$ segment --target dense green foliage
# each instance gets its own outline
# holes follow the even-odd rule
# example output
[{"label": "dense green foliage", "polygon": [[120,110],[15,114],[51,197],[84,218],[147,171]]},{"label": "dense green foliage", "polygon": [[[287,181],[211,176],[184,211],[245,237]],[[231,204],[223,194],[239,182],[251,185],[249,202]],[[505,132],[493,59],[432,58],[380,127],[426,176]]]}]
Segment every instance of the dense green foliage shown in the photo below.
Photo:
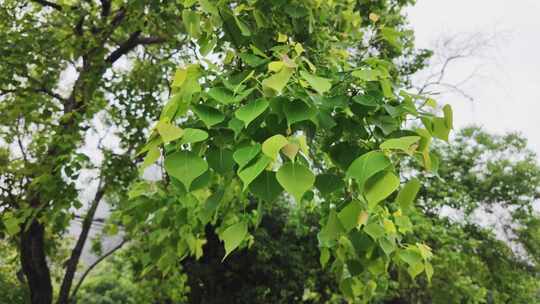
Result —
[{"label": "dense green foliage", "polygon": [[[407,242],[415,196],[421,185],[416,179],[401,186],[400,165],[403,160],[411,160],[433,173],[439,163],[429,150],[432,139],[447,140],[453,123],[450,106],[439,107],[431,98],[407,93],[410,75],[422,67],[428,52],[416,51],[402,11],[412,0],[307,0],[285,1],[226,0],[140,1],[107,0],[95,1],[24,1],[4,0],[0,9],[1,64],[0,69],[1,199],[2,222],[0,234],[16,245],[33,303],[69,303],[80,258],[100,202],[106,199],[115,212],[107,222],[108,232],[122,231],[122,236],[134,242],[131,253],[137,277],[174,283],[184,277],[181,265],[204,258],[206,243],[222,241],[225,252],[210,251],[224,259],[233,258],[235,250],[257,244],[257,230],[277,199],[303,208],[313,208],[320,223],[316,241],[300,245],[313,254],[320,249],[320,263],[335,279],[340,293],[351,301],[366,302],[387,291],[393,271],[404,271],[408,277],[429,280],[433,274],[431,250],[421,239]],[[68,258],[55,295],[47,257],[57,255],[55,243],[77,217],[82,218],[82,230]],[[182,299],[174,285],[161,284],[170,300]],[[161,171],[161,179],[151,180],[137,176]],[[85,203],[88,207],[85,214],[74,215]],[[96,188],[91,199],[86,191]]]},{"label": "dense green foliage", "polygon": [[[514,216],[501,221],[515,231],[514,238],[501,240],[501,225],[496,229],[477,222],[483,218],[463,217],[451,220],[439,211],[435,212],[433,206],[472,211],[494,199],[493,194],[499,183],[494,183],[490,186],[485,184],[483,170],[472,171],[467,168],[492,164],[490,180],[505,180],[506,185],[522,186],[522,174],[526,171],[530,183],[521,189],[522,198],[518,204],[530,210],[538,194],[540,172],[537,159],[526,147],[526,141],[519,135],[494,136],[476,128],[467,128],[458,133],[451,146],[440,146],[435,150],[441,161],[440,177],[430,176],[419,177],[427,184],[432,179],[444,183],[425,188],[420,195],[422,199],[416,204],[417,212],[428,216],[414,216],[414,232],[406,234],[409,241],[425,240],[434,251],[433,263],[434,273],[431,284],[424,280],[411,281],[408,276],[395,273],[388,282],[390,291],[376,295],[376,303],[537,303],[540,299],[540,287],[537,244],[538,236],[538,215],[533,212],[519,212]],[[189,303],[210,302],[216,299],[234,299],[227,302],[246,303],[293,303],[303,301],[310,303],[341,303],[339,291],[330,275],[317,267],[319,260],[318,254],[312,250],[305,250],[305,244],[315,245],[318,214],[289,205],[287,213],[280,207],[266,216],[255,234],[256,241],[251,249],[240,251],[221,263],[221,258],[224,252],[215,237],[210,237],[205,249],[206,255],[198,261],[192,260],[185,262],[184,267],[189,279],[186,285],[191,291],[180,285],[176,286],[182,291],[188,291]],[[478,197],[464,201],[438,201],[435,189],[457,189],[454,197],[462,197],[473,192],[483,184],[484,192],[477,192]],[[497,216],[512,210],[510,202],[505,200],[505,191],[495,200],[507,207],[496,210]],[[96,280],[114,280],[109,272],[96,273]],[[451,172],[462,172],[469,182],[465,184],[459,176]],[[504,164],[507,170],[496,170],[493,164]],[[456,155],[455,151],[470,151]],[[526,250],[519,251],[518,243]],[[116,263],[130,263],[119,259]]]}]

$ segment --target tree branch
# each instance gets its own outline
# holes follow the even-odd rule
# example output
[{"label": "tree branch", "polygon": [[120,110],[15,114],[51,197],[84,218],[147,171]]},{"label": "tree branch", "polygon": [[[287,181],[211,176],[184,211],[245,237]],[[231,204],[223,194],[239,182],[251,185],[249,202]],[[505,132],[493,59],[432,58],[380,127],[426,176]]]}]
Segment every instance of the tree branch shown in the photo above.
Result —
[{"label": "tree branch", "polygon": [[31,0],[29,1],[37,3],[45,7],[50,7],[58,11],[62,11],[63,7],[60,5],[56,3],[50,1],[44,0]]},{"label": "tree branch", "polygon": [[110,14],[111,5],[111,1],[109,0],[100,0],[101,4],[101,15],[104,19],[105,18]]},{"label": "tree branch", "polygon": [[110,55],[106,58],[106,62],[110,64],[114,63],[118,59],[132,50],[139,45],[143,45],[158,44],[167,40],[162,37],[140,37],[141,33],[140,29],[139,31],[134,32],[130,35],[128,39],[122,43],[120,45],[117,49],[110,53]]},{"label": "tree branch", "polygon": [[104,184],[104,178],[102,174],[99,181],[96,193],[92,202],[82,223],[81,232],[75,246],[72,251],[69,259],[66,264],[66,270],[59,293],[58,300],[58,304],[68,304],[70,291],[75,273],[85,244],[92,226],[92,222],[100,202],[105,193],[106,187]]},{"label": "tree branch", "polygon": [[77,283],[71,294],[70,299],[74,299],[80,287],[85,279],[88,275],[98,264],[118,250],[128,241],[124,239],[119,244],[114,247],[108,252],[99,258],[86,269]]}]

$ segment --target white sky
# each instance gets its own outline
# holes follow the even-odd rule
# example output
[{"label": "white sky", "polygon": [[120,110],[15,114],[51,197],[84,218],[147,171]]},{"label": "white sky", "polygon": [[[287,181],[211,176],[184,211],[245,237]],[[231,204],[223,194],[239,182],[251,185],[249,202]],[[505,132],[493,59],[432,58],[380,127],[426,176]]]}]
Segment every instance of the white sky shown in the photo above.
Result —
[{"label": "white sky", "polygon": [[481,66],[477,76],[463,89],[474,98],[472,102],[461,96],[449,94],[438,99],[442,102],[449,103],[453,106],[456,126],[461,127],[473,123],[483,126],[489,131],[499,133],[510,131],[520,131],[527,137],[531,148],[540,155],[540,78],[540,0],[418,0],[416,5],[408,11],[410,21],[416,33],[417,46],[430,48],[435,40],[445,35],[460,33],[483,33],[487,35],[496,35],[493,47],[489,47],[482,57],[458,62],[451,66],[448,73],[451,81],[457,82],[470,74],[475,67]]}]

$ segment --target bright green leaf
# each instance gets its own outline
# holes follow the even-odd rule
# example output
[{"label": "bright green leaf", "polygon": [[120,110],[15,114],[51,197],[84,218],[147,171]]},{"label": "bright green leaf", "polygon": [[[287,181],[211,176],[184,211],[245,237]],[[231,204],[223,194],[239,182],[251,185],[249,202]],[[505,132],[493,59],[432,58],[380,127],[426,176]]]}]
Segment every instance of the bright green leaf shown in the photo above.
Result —
[{"label": "bright green leaf", "polygon": [[207,132],[203,130],[190,128],[186,128],[185,130],[184,128],[184,133],[181,141],[180,142],[181,144],[194,143],[203,141],[207,139],[208,138],[208,134]]},{"label": "bright green leaf", "polygon": [[262,85],[275,91],[279,94],[281,93],[283,89],[287,84],[290,78],[293,74],[294,73],[294,69],[285,67],[278,72],[267,78],[262,81]]},{"label": "bright green leaf", "polygon": [[175,140],[183,136],[184,131],[180,128],[168,123],[163,121],[159,121],[156,126],[156,128],[161,137],[163,141],[163,143],[167,143]]},{"label": "bright green leaf", "polygon": [[250,123],[260,115],[268,108],[269,104],[267,100],[261,98],[254,101],[249,102],[244,106],[238,109],[235,113],[235,117],[244,122],[245,126],[248,127]]},{"label": "bright green leaf", "polygon": [[212,126],[221,122],[225,119],[225,116],[218,110],[212,107],[206,105],[202,105],[201,104],[193,106],[193,110],[199,117],[207,126],[209,128]]},{"label": "bright green leaf", "polygon": [[321,95],[323,95],[323,94],[331,89],[331,83],[329,79],[313,75],[309,73],[304,71],[300,71],[300,75],[309,83],[311,87]]},{"label": "bright green leaf", "polygon": [[224,242],[225,251],[225,255],[222,260],[223,260],[234,250],[239,246],[246,237],[248,233],[248,229],[247,222],[242,221],[230,226],[220,235],[220,239]]},{"label": "bright green leaf", "polygon": [[278,171],[276,176],[278,181],[285,190],[291,194],[295,198],[297,202],[300,202],[303,195],[307,191],[313,187],[315,180],[315,176],[309,169],[298,163],[286,163]]},{"label": "bright green leaf", "polygon": [[248,187],[265,169],[270,163],[272,160],[264,155],[262,155],[253,165],[243,168],[238,174],[243,183],[243,190],[245,191]]},{"label": "bright green leaf", "polygon": [[385,171],[378,174],[369,179],[366,183],[366,188],[365,196],[370,206],[372,206],[388,197],[391,194],[399,187],[400,181],[398,177],[393,173],[389,171]]},{"label": "bright green leaf", "polygon": [[399,192],[396,200],[400,206],[403,210],[407,210],[411,208],[413,204],[413,202],[420,188],[420,183],[418,179],[414,178],[413,178],[404,185],[404,186]]},{"label": "bright green leaf", "polygon": [[234,161],[239,165],[239,169],[241,169],[257,156],[261,150],[261,145],[257,143],[257,144],[245,147],[243,147],[239,149],[234,152],[233,157]]},{"label": "bright green leaf", "polygon": [[416,148],[412,146],[416,144],[417,144],[421,138],[420,136],[403,136],[405,137],[396,138],[392,138],[387,140],[380,145],[381,150],[382,149],[395,150],[400,150],[410,155],[412,155]]},{"label": "bright green leaf", "polygon": [[377,173],[382,171],[386,169],[391,166],[390,160],[381,152],[376,151],[372,151],[362,155],[352,162],[347,171],[347,176],[354,178],[357,182],[361,191],[363,191],[365,183],[369,178]]},{"label": "bright green leaf", "polygon": [[191,183],[198,177],[208,170],[208,165],[205,160],[201,158],[194,153],[189,151],[178,151],[165,157],[165,161],[164,163],[167,173],[179,180],[183,183],[186,189],[190,189]]},{"label": "bright green leaf", "polygon": [[263,153],[269,157],[274,160],[276,160],[279,152],[282,148],[288,144],[288,140],[283,135],[279,134],[278,134],[271,137],[264,141],[262,145],[262,149]]}]

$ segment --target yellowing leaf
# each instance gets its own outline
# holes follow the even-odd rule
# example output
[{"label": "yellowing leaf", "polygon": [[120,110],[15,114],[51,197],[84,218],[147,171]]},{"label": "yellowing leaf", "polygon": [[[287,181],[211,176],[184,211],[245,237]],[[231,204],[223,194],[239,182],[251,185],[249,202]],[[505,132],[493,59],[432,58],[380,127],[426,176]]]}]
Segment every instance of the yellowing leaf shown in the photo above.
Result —
[{"label": "yellowing leaf", "polygon": [[163,121],[159,121],[156,126],[156,128],[161,137],[163,141],[163,143],[167,143],[175,140],[183,136],[184,132],[181,128],[178,127]]},{"label": "yellowing leaf", "polygon": [[278,72],[282,69],[284,65],[283,61],[273,61],[268,64],[268,70],[274,72]]},{"label": "yellowing leaf", "polygon": [[377,22],[380,18],[380,16],[374,13],[370,13],[369,15],[369,19],[373,22]]},{"label": "yellowing leaf", "polygon": [[287,35],[280,33],[278,33],[277,41],[281,43],[286,42],[288,38]]},{"label": "yellowing leaf", "polygon": [[290,142],[283,135],[279,134],[271,137],[266,140],[265,141],[262,145],[262,150],[264,154],[265,154],[272,159],[275,160],[277,159],[277,156],[280,150]]},{"label": "yellowing leaf", "polygon": [[287,84],[290,78],[294,72],[294,69],[285,67],[280,70],[280,71],[265,79],[262,82],[263,87],[266,87],[271,89],[275,91],[279,94],[281,93],[283,89]]},{"label": "yellowing leaf", "polygon": [[381,150],[382,149],[395,150],[400,150],[410,155],[412,155],[415,149],[413,145],[417,143],[422,138],[419,136],[404,136],[404,137],[388,139],[380,145]]}]

